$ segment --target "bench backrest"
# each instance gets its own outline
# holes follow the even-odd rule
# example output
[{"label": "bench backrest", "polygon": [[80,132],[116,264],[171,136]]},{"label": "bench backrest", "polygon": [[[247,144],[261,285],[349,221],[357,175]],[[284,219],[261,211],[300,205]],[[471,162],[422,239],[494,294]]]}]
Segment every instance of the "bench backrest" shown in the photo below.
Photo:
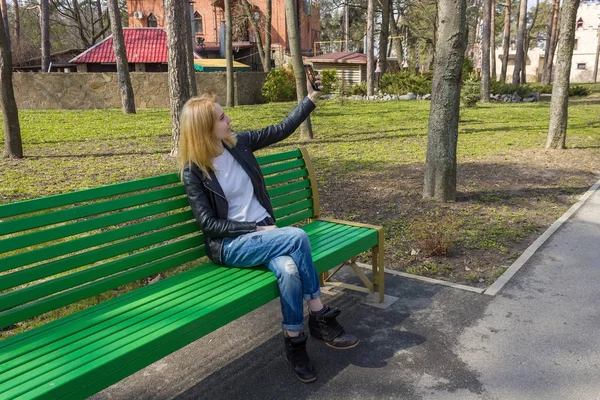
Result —
[{"label": "bench backrest", "polygon": [[[202,235],[194,219],[185,195],[185,190],[176,173],[143,179],[0,206],[0,329],[16,323],[129,284],[139,285],[141,279],[187,264],[196,266],[205,254]],[[287,226],[318,215],[318,199],[316,193],[316,183],[308,155],[304,149],[258,157],[272,201],[278,226]]]}]

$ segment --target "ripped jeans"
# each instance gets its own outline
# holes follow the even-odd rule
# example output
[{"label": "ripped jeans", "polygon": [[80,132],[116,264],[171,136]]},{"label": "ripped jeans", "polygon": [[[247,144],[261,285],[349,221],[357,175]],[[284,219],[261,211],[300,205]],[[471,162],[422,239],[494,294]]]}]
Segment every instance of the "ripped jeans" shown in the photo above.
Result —
[{"label": "ripped jeans", "polygon": [[254,232],[246,234],[233,238],[225,238],[223,242],[223,260],[226,265],[237,267],[248,267],[260,265],[265,265],[276,275],[280,293],[280,300],[283,317],[282,329],[292,331],[301,331],[303,327],[303,300],[317,299],[321,294],[319,279],[312,259],[310,245],[307,234],[302,229],[291,227],[285,227],[277,229]]}]

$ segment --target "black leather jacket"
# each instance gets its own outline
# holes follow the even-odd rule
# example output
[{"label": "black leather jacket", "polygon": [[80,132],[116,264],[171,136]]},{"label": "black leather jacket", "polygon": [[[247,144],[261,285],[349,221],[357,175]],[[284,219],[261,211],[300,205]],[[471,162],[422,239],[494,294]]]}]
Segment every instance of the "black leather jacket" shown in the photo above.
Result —
[{"label": "black leather jacket", "polygon": [[[240,222],[228,220],[228,203],[223,191],[214,173],[210,171],[210,177],[206,177],[195,164],[187,165],[183,172],[183,181],[186,189],[188,200],[195,218],[203,232],[207,255],[215,263],[222,264],[222,243],[224,237],[236,237],[240,235],[256,231],[256,222]],[[300,104],[283,120],[277,125],[270,126],[261,130],[237,133],[237,145],[233,148],[225,147],[243,168],[250,178],[257,199],[260,203],[274,219],[273,209],[261,171],[253,152],[289,137],[316,107],[309,98],[304,98]]]}]

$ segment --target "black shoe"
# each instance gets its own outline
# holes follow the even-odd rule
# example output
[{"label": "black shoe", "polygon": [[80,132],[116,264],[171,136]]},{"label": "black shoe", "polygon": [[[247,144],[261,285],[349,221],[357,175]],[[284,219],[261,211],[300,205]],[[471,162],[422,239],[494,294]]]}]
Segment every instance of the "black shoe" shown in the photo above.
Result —
[{"label": "black shoe", "polygon": [[341,313],[340,309],[327,307],[324,311],[316,315],[310,314],[309,319],[309,328],[311,336],[315,339],[322,342],[331,347],[337,349],[349,349],[354,347],[358,344],[359,340],[353,335],[345,332],[342,326],[337,322],[336,317]]},{"label": "black shoe", "polygon": [[315,369],[310,360],[306,351],[306,344],[307,338],[306,334],[302,333],[297,337],[290,337],[286,336],[284,337],[285,343],[285,349],[287,360],[291,364],[298,379],[305,383],[309,383],[315,381],[317,377]]}]

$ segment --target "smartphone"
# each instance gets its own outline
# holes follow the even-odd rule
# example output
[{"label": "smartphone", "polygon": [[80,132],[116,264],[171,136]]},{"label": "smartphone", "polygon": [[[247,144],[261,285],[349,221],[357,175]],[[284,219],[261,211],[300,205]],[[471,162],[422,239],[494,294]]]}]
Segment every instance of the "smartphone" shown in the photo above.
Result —
[{"label": "smartphone", "polygon": [[316,83],[315,77],[316,75],[311,65],[304,65],[305,71],[313,90],[317,91],[321,91],[319,87]]}]

